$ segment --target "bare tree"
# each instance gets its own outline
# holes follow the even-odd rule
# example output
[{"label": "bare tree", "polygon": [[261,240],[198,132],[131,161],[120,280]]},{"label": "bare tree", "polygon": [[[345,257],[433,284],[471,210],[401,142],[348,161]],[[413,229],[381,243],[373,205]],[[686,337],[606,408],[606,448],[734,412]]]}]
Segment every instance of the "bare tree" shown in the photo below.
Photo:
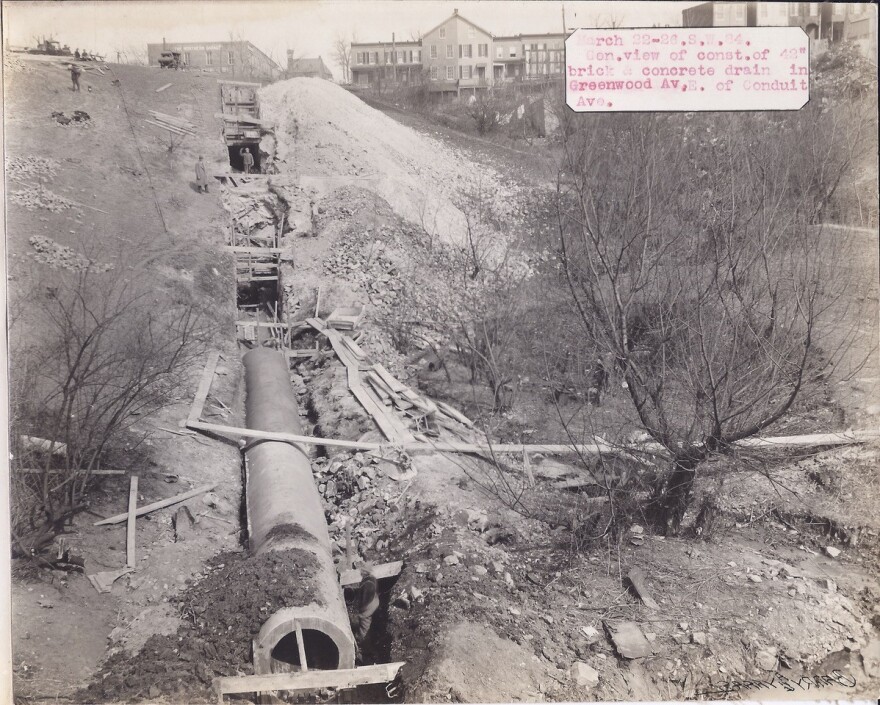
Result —
[{"label": "bare tree", "polygon": [[342,82],[348,85],[351,81],[351,44],[344,35],[340,34],[335,38],[333,46],[333,58],[342,70]]},{"label": "bare tree", "polygon": [[[82,497],[93,470],[100,468],[110,452],[124,445],[123,435],[139,417],[163,407],[185,382],[184,373],[202,351],[207,334],[196,305],[182,297],[160,295],[128,273],[96,273],[88,270],[57,275],[51,288],[35,292],[31,299],[38,326],[28,326],[27,338],[11,331],[17,343],[12,346],[13,380],[12,410],[13,450],[13,533],[17,554],[28,554],[50,541],[68,518],[83,508]],[[20,442],[24,435],[46,440],[42,448]]]},{"label": "bare tree", "polygon": [[123,47],[116,47],[114,50],[117,59],[117,63],[144,66],[148,65],[148,57],[146,47],[135,45],[131,45]]},{"label": "bare tree", "polygon": [[654,498],[655,516],[672,532],[676,532],[689,501],[697,465],[713,454],[728,452],[734,443],[767,430],[790,411],[798,397],[820,382],[827,368],[853,340],[854,331],[829,337],[829,319],[843,316],[846,280],[835,269],[846,257],[841,242],[818,233],[813,226],[847,169],[857,135],[815,107],[783,119],[762,114],[718,115],[640,115],[580,116],[563,127],[564,153],[558,188],[558,241],[565,278],[583,335],[599,352],[609,354],[624,381],[640,424],[672,457],[671,469],[656,482]]}]

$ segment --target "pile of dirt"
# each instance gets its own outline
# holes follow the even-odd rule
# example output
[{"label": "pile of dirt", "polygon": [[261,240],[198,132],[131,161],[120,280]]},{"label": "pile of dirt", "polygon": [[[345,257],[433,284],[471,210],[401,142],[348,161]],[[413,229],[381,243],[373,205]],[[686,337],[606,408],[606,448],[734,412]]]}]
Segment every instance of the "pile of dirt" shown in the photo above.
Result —
[{"label": "pile of dirt", "polygon": [[296,173],[307,177],[328,176],[348,178],[384,197],[396,212],[413,223],[422,223],[446,242],[463,242],[466,231],[465,217],[458,205],[463,196],[479,194],[492,209],[508,220],[517,219],[518,189],[515,183],[491,169],[463,163],[463,156],[439,142],[393,120],[335,84],[317,79],[298,78],[269,85],[260,91],[261,114],[275,123],[276,140],[275,165],[279,173]]},{"label": "pile of dirt", "polygon": [[297,548],[254,556],[244,553],[222,553],[211,559],[188,588],[172,599],[183,622],[176,634],[152,636],[136,655],[119,650],[109,657],[89,687],[77,698],[90,702],[154,700],[163,696],[175,702],[203,702],[212,700],[211,685],[215,677],[253,673],[251,644],[265,620],[277,610],[291,605],[324,604],[311,577],[319,565],[311,553]]},{"label": "pile of dirt", "polygon": [[111,264],[105,264],[99,263],[75,252],[72,248],[63,245],[45,236],[35,235],[28,239],[30,243],[37,252],[30,254],[31,258],[38,262],[48,265],[54,269],[60,268],[75,271],[89,270],[98,273],[108,272],[115,267]]},{"label": "pile of dirt", "polygon": [[58,124],[65,127],[91,127],[92,122],[91,117],[86,111],[74,110],[70,116],[58,111],[52,112],[51,117]]}]

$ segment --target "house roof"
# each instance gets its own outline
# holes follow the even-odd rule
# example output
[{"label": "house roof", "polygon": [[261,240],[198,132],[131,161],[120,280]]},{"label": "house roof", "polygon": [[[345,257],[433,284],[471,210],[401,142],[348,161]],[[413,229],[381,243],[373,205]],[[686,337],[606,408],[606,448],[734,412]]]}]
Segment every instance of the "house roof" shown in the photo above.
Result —
[{"label": "house roof", "polygon": [[290,73],[310,73],[314,72],[320,74],[332,74],[320,56],[316,58],[299,58],[288,62],[288,69]]},{"label": "house roof", "polygon": [[483,33],[491,37],[493,36],[492,33],[477,25],[455,11],[451,16],[427,32],[423,33],[423,37],[428,35],[447,23],[452,19],[456,17]]}]

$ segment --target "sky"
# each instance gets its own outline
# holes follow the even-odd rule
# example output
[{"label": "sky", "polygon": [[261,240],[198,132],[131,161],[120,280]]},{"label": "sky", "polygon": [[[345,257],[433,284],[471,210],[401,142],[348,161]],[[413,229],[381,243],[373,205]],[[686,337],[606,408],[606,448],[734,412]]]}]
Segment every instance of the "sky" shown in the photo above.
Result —
[{"label": "sky", "polygon": [[455,10],[494,35],[562,31],[562,7],[568,28],[607,26],[612,17],[619,26],[678,25],[681,21],[681,10],[695,2],[571,2],[527,0],[117,0],[55,2],[51,0],[23,1],[3,1],[3,40],[13,46],[34,46],[36,36],[50,35],[73,49],[77,48],[104,55],[109,61],[116,61],[116,51],[129,52],[138,48],[144,53],[147,43],[228,41],[232,35],[249,40],[282,64],[289,48],[299,57],[321,56],[337,78],[341,71],[332,59],[334,39],[341,36],[360,41],[390,41],[393,32],[397,40],[408,40],[444,21]]}]

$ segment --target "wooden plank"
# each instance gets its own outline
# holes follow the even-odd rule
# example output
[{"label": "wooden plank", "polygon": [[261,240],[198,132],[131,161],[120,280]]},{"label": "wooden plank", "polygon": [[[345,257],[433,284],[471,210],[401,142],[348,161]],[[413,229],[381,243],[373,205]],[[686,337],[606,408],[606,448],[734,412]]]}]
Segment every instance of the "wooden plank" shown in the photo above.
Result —
[{"label": "wooden plank", "polygon": [[308,665],[304,645],[303,635],[300,623],[297,619],[295,622],[295,629],[300,662],[301,672],[304,673],[308,672]]},{"label": "wooden plank", "polygon": [[51,469],[47,470],[39,468],[19,468],[13,470],[12,473],[35,474],[41,474],[45,473],[52,474],[74,474],[104,476],[123,475],[128,471],[122,470],[105,469],[85,470]]},{"label": "wooden plank", "polygon": [[229,122],[239,122],[251,124],[255,124],[261,126],[269,126],[268,122],[251,115],[236,113],[215,113],[213,117]]},{"label": "wooden plank", "polygon": [[[376,579],[385,579],[399,575],[402,569],[403,561],[394,561],[374,566],[370,572]],[[350,569],[343,572],[340,576],[340,583],[341,587],[350,587],[359,584],[363,579],[363,572],[359,569]]]},{"label": "wooden plank", "polygon": [[221,79],[217,79],[218,84],[234,85],[251,86],[259,88],[263,85],[258,82],[250,82],[227,80]]},{"label": "wooden plank", "polygon": [[359,450],[380,450],[384,444],[372,442],[363,442],[307,436],[289,433],[259,431],[252,429],[228,426],[199,421],[188,425],[194,429],[237,436],[244,438],[271,440],[284,442],[331,446]]},{"label": "wooden plank", "polygon": [[220,697],[224,695],[255,692],[310,690],[326,688],[348,688],[375,683],[386,683],[394,680],[398,671],[406,662],[370,665],[351,669],[327,670],[314,670],[307,672],[297,672],[247,676],[220,677],[214,680],[214,687]]},{"label": "wooden plank", "polygon": [[127,521],[127,558],[126,567],[135,568],[136,558],[136,514],[137,504],[138,476],[135,475],[130,478],[130,486],[128,510]]},{"label": "wooden plank", "polygon": [[398,380],[381,364],[376,364],[372,367],[376,372],[388,386],[393,391],[399,394],[408,389],[403,383]]},{"label": "wooden plank", "polygon": [[440,401],[435,400],[435,404],[441,412],[450,417],[469,427],[473,427],[473,422],[463,414],[450,405]]},{"label": "wooden plank", "polygon": [[196,421],[200,419],[204,405],[211,387],[216,367],[219,361],[220,351],[212,351],[209,355],[198,386],[188,418],[188,423]]},{"label": "wooden plank", "polygon": [[162,92],[173,85],[172,83],[168,83],[156,89],[155,92],[158,93]]},{"label": "wooden plank", "polygon": [[[178,495],[143,506],[136,510],[135,516],[141,516],[186,500],[203,493],[211,491],[216,487],[218,483],[212,483],[214,484],[204,485],[179,495]],[[130,514],[126,513],[116,515],[94,523],[95,526],[103,525],[116,524],[126,520]]]},{"label": "wooden plank", "polygon": [[289,323],[280,321],[277,323],[262,321],[254,321],[241,320],[236,321],[236,325],[243,326],[251,326],[261,328],[274,328],[278,326],[285,326],[291,329],[297,329],[307,327],[305,323],[300,321],[296,322],[291,322]]},{"label": "wooden plank", "polygon": [[145,122],[152,125],[157,126],[168,131],[181,136],[185,136],[189,134],[189,133],[174,127],[149,120],[145,120]]},{"label": "wooden plank", "polygon": [[268,256],[271,255],[282,254],[285,250],[284,248],[270,247],[250,247],[225,245],[223,249],[230,252],[247,254],[264,255]]},{"label": "wooden plank", "polygon": [[646,584],[645,573],[637,567],[630,570],[627,577],[632,586],[646,607],[652,610],[659,610],[660,608],[657,602],[651,596]]}]

